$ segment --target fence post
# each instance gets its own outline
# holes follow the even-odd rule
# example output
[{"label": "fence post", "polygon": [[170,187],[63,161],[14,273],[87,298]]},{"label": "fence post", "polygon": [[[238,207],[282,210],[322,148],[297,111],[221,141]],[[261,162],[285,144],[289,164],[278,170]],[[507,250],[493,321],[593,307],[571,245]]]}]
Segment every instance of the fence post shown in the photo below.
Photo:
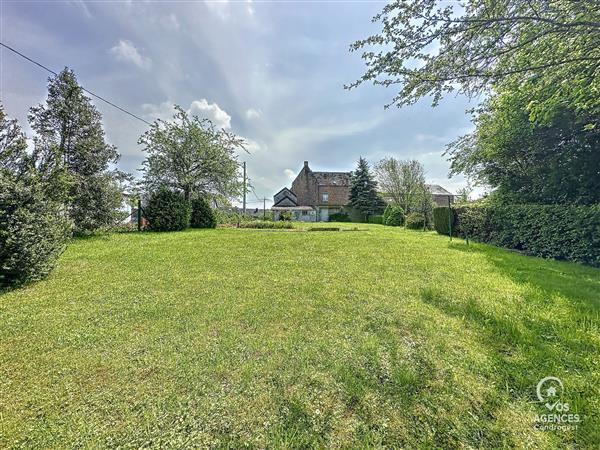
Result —
[{"label": "fence post", "polygon": [[141,203],[141,199],[138,199],[137,206],[137,217],[138,231],[141,231],[142,225],[142,214]]},{"label": "fence post", "polygon": [[449,207],[448,216],[449,228],[450,238],[451,243],[452,241],[452,227],[453,217],[453,213],[451,208],[450,195],[447,196],[448,204],[448,209]]}]

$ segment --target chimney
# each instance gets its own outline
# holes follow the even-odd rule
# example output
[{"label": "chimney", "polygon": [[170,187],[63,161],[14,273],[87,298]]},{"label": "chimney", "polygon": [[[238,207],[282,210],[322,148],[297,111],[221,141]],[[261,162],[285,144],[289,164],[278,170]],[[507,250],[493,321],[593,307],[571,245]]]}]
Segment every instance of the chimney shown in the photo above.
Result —
[{"label": "chimney", "polygon": [[304,161],[304,167],[306,170],[310,170],[309,168],[308,161]]}]

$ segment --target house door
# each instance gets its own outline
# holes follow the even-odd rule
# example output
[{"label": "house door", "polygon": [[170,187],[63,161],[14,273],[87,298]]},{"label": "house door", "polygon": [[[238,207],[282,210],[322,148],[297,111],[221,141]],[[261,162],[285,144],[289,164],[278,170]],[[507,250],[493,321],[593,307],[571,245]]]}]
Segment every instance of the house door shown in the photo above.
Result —
[{"label": "house door", "polygon": [[320,221],[326,222],[329,221],[329,212],[328,208],[321,208],[320,211]]}]

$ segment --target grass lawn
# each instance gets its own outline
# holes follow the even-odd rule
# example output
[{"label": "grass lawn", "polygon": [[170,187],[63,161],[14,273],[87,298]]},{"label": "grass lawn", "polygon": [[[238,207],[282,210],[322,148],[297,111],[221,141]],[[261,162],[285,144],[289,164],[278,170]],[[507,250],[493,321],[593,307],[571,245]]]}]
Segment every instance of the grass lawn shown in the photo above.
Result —
[{"label": "grass lawn", "polygon": [[[313,232],[240,229],[199,230],[165,234],[133,233],[76,240],[62,256],[59,265],[47,280],[0,295],[0,448],[221,447],[299,448],[327,447],[482,448],[596,448],[600,441],[600,269],[534,258],[483,245],[467,245],[438,235],[374,225],[358,225],[365,231]],[[561,398],[581,419],[577,430],[541,431],[534,428],[535,415],[549,412],[536,398],[537,381],[549,375],[560,377],[566,390]]]}]

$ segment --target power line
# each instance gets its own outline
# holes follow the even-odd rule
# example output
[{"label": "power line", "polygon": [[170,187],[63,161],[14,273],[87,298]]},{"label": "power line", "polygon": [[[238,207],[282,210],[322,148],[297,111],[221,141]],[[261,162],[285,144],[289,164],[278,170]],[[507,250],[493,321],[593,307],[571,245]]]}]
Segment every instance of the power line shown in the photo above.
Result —
[{"label": "power line", "polygon": [[[98,99],[140,121],[148,125],[153,125],[149,122],[133,113],[130,112],[108,100],[97,94],[81,86],[81,89],[92,96]],[[7,45],[0,41],[0,46],[1,46],[11,51],[19,56],[43,69],[56,76],[58,76],[58,73],[31,58],[27,56],[15,49]]]}]

